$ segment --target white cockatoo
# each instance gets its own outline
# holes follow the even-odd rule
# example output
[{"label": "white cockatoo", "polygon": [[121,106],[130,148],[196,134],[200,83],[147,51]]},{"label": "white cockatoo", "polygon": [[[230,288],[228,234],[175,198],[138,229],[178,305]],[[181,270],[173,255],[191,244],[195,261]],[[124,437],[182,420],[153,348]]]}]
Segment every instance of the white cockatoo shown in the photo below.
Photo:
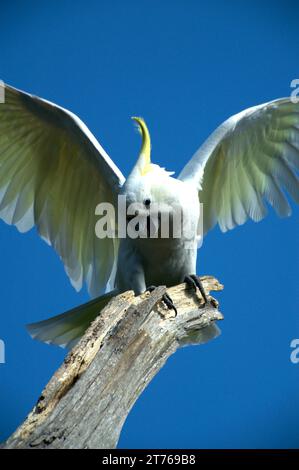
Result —
[{"label": "white cockatoo", "polygon": [[[41,237],[56,250],[75,289],[80,290],[85,283],[93,300],[66,313],[28,326],[30,334],[36,339],[70,348],[82,335],[90,323],[111,298],[118,293],[132,289],[139,295],[150,286],[161,285],[172,286],[189,278],[201,289],[195,274],[196,268],[198,228],[200,215],[200,201],[203,205],[203,233],[205,234],[218,223],[222,231],[226,231],[244,223],[249,218],[257,222],[264,218],[267,212],[265,202],[269,203],[280,216],[288,216],[291,212],[284,190],[299,204],[299,106],[289,98],[280,99],[247,109],[231,117],[218,127],[193,156],[176,179],[172,174],[150,161],[151,148],[149,132],[142,118],[135,118],[142,137],[141,153],[127,180],[82,121],[76,115],[50,102],[3,84],[0,89],[3,101],[0,105],[0,216],[5,222],[16,226],[20,232],[26,232],[35,225]],[[96,208],[100,202],[107,202],[116,207],[119,194],[126,197],[126,204],[138,203],[143,217],[147,220],[152,204],[164,204],[171,210],[180,207],[188,221],[191,232],[188,245],[183,235],[179,237],[97,237],[95,226],[97,221]],[[167,305],[172,307],[170,298],[164,298]]]}]

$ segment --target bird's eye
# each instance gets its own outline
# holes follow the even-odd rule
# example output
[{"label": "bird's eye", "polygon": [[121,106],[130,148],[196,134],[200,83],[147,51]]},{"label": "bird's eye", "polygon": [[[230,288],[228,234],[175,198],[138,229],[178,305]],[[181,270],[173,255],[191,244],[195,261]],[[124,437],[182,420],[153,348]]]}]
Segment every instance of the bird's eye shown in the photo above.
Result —
[{"label": "bird's eye", "polygon": [[151,200],[150,199],[146,199],[144,200],[144,204],[146,207],[150,206],[151,202]]}]

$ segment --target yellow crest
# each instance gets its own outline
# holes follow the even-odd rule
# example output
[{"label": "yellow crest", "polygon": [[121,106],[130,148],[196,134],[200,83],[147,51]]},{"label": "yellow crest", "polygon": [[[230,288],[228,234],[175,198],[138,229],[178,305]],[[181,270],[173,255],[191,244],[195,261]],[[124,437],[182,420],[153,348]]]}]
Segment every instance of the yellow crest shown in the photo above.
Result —
[{"label": "yellow crest", "polygon": [[149,132],[145,122],[143,118],[139,117],[131,117],[137,124],[137,128],[142,137],[142,144],[139,157],[137,163],[140,173],[143,176],[152,170],[151,159],[150,161],[151,148],[151,144]]}]

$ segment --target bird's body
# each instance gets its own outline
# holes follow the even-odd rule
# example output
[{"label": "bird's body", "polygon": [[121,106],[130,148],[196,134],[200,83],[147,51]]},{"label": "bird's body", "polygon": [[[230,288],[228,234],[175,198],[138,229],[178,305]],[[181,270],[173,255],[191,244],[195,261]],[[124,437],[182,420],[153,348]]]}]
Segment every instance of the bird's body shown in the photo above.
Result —
[{"label": "bird's body", "polygon": [[[142,118],[134,118],[142,137],[141,153],[127,180],[78,116],[54,104],[0,83],[4,87],[5,103],[0,104],[0,218],[24,232],[36,225],[40,236],[57,251],[74,287],[79,291],[85,282],[93,300],[66,313],[28,326],[32,336],[43,341],[70,347],[81,337],[87,327],[107,302],[116,294],[131,289],[138,295],[153,285],[171,286],[183,281],[186,276],[196,272],[197,247],[203,236],[218,223],[223,232],[249,220],[260,221],[267,213],[266,202],[272,206],[280,216],[290,215],[291,211],[285,191],[299,204],[299,104],[285,98],[250,108],[230,118],[217,128],[189,161],[177,178],[159,166],[151,163],[151,146],[149,132]],[[98,205],[104,202],[117,209],[120,196],[126,200],[125,237],[119,235],[121,226],[116,227],[112,216],[107,217],[107,226],[115,236],[103,236],[97,232]]]},{"label": "bird's body", "polygon": [[[170,286],[183,282],[185,276],[196,271],[197,245],[196,241],[200,212],[198,194],[195,188],[184,182],[174,178],[161,168],[155,165],[152,171],[143,178],[147,179],[139,191],[133,193],[129,190],[132,183],[129,178],[124,186],[122,193],[126,195],[128,204],[150,199],[152,204],[163,202],[169,210],[175,206],[192,223],[191,230],[191,239],[186,240],[183,233],[178,237],[139,237],[135,239],[128,237],[121,240],[119,250],[116,279],[116,286],[121,292],[131,289],[137,294],[144,292],[148,286],[165,284]],[[172,219],[169,223],[169,231],[171,235]]]}]

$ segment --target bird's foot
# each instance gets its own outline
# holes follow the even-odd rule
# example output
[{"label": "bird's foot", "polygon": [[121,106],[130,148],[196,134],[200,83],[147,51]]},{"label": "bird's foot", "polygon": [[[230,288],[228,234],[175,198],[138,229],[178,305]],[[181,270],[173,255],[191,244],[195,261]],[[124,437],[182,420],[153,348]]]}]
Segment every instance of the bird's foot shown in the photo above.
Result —
[{"label": "bird's foot", "polygon": [[[177,315],[177,310],[170,296],[166,293],[164,294],[163,295],[161,300],[165,303],[165,304],[169,310],[174,310],[175,314],[176,317]],[[156,289],[156,286],[149,286],[146,290],[146,292],[151,292]]]},{"label": "bird's foot", "polygon": [[210,301],[208,298],[205,291],[199,276],[193,274],[185,276],[184,281],[187,285],[188,287],[193,289],[195,292],[198,288],[199,290],[204,301],[203,307],[209,304],[215,308],[219,307],[218,306],[217,301],[213,298],[211,296]]}]

